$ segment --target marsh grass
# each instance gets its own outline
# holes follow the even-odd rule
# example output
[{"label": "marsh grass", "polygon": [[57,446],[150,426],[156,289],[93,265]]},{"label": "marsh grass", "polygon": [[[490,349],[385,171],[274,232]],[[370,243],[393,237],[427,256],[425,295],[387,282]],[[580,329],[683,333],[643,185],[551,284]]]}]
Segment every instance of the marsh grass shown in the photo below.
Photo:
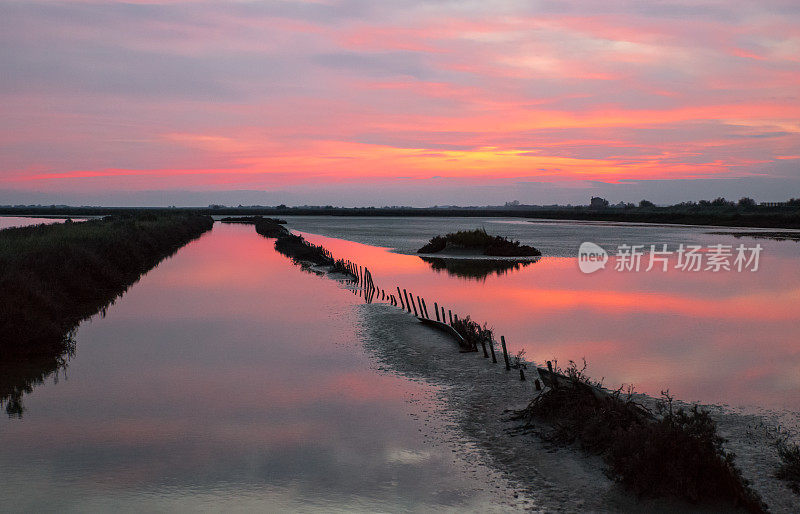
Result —
[{"label": "marsh grass", "polygon": [[279,252],[291,258],[296,262],[304,261],[319,265],[334,265],[335,261],[330,254],[324,247],[310,243],[301,236],[292,234],[288,232],[277,237],[275,244],[275,249]]},{"label": "marsh grass", "polygon": [[492,256],[540,256],[541,252],[535,248],[522,244],[518,241],[513,241],[505,237],[489,235],[484,228],[465,231],[460,231],[432,238],[429,242],[417,251],[417,253],[437,253],[449,248],[455,248],[481,250],[483,255]]},{"label": "marsh grass", "polygon": [[46,357],[63,353],[70,348],[65,336],[83,320],[100,311],[161,260],[212,227],[214,221],[208,216],[148,212],[141,215],[116,216],[76,223],[65,223],[13,228],[0,231],[0,364],[25,356]]},{"label": "marsh grass", "polygon": [[523,431],[532,430],[555,444],[577,445],[586,452],[602,456],[608,468],[609,475],[638,495],[675,497],[695,503],[719,502],[747,509],[752,512],[765,512],[767,507],[734,465],[734,454],[723,449],[724,439],[717,434],[716,425],[707,412],[695,406],[688,410],[673,408],[672,398],[667,391],[663,393],[655,415],[633,400],[633,390],[629,388],[627,394],[622,393],[622,388],[608,394],[598,394],[597,386],[586,376],[584,369],[571,362],[567,370],[555,369],[561,376],[567,378],[566,384],[553,383],[549,389],[535,397],[525,409],[515,412],[512,418],[524,421]]}]

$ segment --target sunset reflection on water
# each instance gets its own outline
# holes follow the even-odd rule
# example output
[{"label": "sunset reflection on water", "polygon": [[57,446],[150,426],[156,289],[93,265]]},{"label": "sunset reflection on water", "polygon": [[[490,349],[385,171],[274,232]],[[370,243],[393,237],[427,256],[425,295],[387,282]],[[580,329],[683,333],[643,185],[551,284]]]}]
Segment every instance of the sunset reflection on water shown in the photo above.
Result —
[{"label": "sunset reflection on water", "polygon": [[800,276],[797,272],[796,257],[768,251],[773,248],[767,241],[758,272],[695,272],[678,270],[629,272],[615,271],[613,255],[605,270],[589,275],[579,272],[577,258],[545,257],[530,265],[504,275],[490,275],[479,282],[436,272],[418,256],[396,254],[387,249],[306,233],[308,240],[323,245],[336,255],[369,266],[377,285],[392,292],[397,285],[455,312],[492,325],[497,335],[505,335],[512,353],[525,348],[526,356],[538,363],[555,358],[561,363],[586,358],[590,375],[611,387],[633,383],[638,391],[656,395],[667,388],[682,400],[800,410],[800,343],[795,336],[800,323]]},{"label": "sunset reflection on water", "polygon": [[0,453],[0,496],[18,511],[231,511],[301,511],[486,510],[496,503],[494,486],[483,491],[465,487],[469,466],[445,444],[434,445],[422,435],[423,422],[431,428],[440,421],[424,417],[436,411],[433,388],[376,370],[373,360],[361,349],[355,305],[362,301],[328,278],[306,273],[272,248],[274,241],[257,235],[252,226],[219,225],[149,272],[102,316],[83,323],[77,335],[77,352],[56,384],[50,379],[23,396],[23,419],[0,418],[0,445],[11,450]]}]

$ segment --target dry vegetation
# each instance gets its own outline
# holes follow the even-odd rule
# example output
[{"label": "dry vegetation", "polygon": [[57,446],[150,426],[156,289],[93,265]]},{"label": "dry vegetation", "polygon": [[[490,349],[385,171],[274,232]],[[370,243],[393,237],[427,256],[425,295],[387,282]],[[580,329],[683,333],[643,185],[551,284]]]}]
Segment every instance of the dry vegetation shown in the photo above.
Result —
[{"label": "dry vegetation", "polygon": [[523,431],[532,430],[544,438],[558,444],[577,445],[584,451],[602,456],[608,467],[609,474],[629,489],[642,496],[670,496],[696,503],[721,503],[746,509],[752,512],[765,512],[767,507],[734,465],[734,455],[723,448],[724,439],[717,434],[716,424],[707,413],[696,406],[689,410],[673,409],[672,398],[666,391],[657,406],[657,412],[653,414],[633,400],[632,389],[625,395],[620,390],[606,394],[588,379],[581,368],[572,361],[566,370],[555,370],[567,380],[551,380],[549,389],[535,397],[527,408],[515,413],[514,418],[524,422]]}]

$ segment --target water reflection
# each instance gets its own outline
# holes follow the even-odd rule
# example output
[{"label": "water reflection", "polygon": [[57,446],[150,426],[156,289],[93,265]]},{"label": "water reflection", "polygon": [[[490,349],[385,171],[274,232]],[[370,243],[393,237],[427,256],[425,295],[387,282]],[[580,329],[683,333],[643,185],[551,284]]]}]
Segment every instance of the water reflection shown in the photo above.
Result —
[{"label": "water reflection", "polygon": [[[15,227],[20,227],[41,224],[63,223],[67,218],[54,218],[32,217],[2,216],[0,216],[0,229]],[[74,220],[78,222],[82,220]]]},{"label": "water reflection", "polygon": [[50,355],[18,356],[0,361],[0,406],[4,406],[9,418],[22,418],[25,410],[23,399],[24,395],[33,392],[34,387],[41,385],[51,376],[56,384],[62,372],[66,370],[69,361],[75,354],[75,344],[72,334],[67,334],[63,345],[64,351]]},{"label": "water reflection", "polygon": [[[335,255],[369,266],[378,285],[391,291],[397,285],[462,315],[490,323],[498,334],[505,335],[512,353],[524,348],[528,357],[540,363],[555,357],[562,361],[587,357],[591,377],[604,378],[607,385],[635,384],[638,390],[656,395],[668,388],[681,399],[736,405],[800,410],[800,343],[795,336],[800,320],[800,276],[797,272],[796,242],[765,242],[760,271],[739,273],[685,272],[672,269],[667,272],[613,272],[613,258],[605,270],[588,276],[579,271],[576,258],[544,257],[534,266],[528,266],[508,276],[488,275],[484,281],[456,280],[448,274],[436,273],[416,256],[396,254],[387,249],[306,233],[304,237],[331,250]],[[731,244],[733,237],[694,235],[715,243]]]},{"label": "water reflection", "polygon": [[444,271],[451,276],[467,279],[471,279],[479,281],[485,281],[486,277],[490,275],[502,276],[521,269],[537,261],[531,260],[520,261],[497,259],[471,259],[420,257],[424,261],[428,263],[432,269],[438,272]]},{"label": "water reflection", "polygon": [[69,379],[38,387],[24,399],[27,408],[25,420],[0,420],[0,446],[14,451],[0,452],[0,497],[20,511],[189,511],[193,510],[304,511],[492,510],[500,502],[482,489],[496,490],[486,474],[454,454],[443,442],[426,443],[421,428],[440,423],[427,386],[376,372],[357,342],[355,305],[363,300],[344,292],[335,281],[303,272],[272,249],[273,241],[256,235],[251,226],[218,226],[145,275],[105,316],[82,324],[76,336],[79,355],[70,361]]}]

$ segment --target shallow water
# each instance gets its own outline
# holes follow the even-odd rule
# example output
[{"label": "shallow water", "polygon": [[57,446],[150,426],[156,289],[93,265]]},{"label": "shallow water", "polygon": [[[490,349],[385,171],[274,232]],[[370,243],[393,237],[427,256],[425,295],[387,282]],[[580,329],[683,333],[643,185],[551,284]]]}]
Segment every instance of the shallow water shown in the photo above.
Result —
[{"label": "shallow water", "polygon": [[[527,358],[539,363],[555,358],[561,364],[586,357],[589,375],[612,387],[632,383],[638,391],[657,396],[667,388],[681,400],[731,405],[749,412],[772,409],[800,412],[800,341],[796,336],[800,325],[800,243],[707,234],[719,228],[628,224],[449,218],[370,218],[288,217],[289,226],[307,234],[308,239],[331,250],[336,255],[369,267],[377,286],[395,293],[397,285],[425,298],[432,317],[434,302],[494,327],[496,335],[505,335],[511,353],[524,349]],[[667,271],[614,272],[614,257],[605,269],[590,275],[579,272],[576,251],[583,241],[596,242],[611,252],[620,244],[690,244],[761,245],[763,249],[757,272]],[[545,256],[537,262],[499,275],[491,274],[478,281],[435,269],[412,252],[434,235],[482,226],[494,234],[509,236],[540,248]]]},{"label": "shallow water", "polygon": [[15,227],[20,227],[41,224],[63,223],[66,218],[52,218],[30,217],[0,216],[0,230]]},{"label": "shallow water", "polygon": [[358,343],[358,319],[352,304],[362,301],[332,280],[307,273],[273,250],[273,241],[258,236],[251,226],[216,225],[212,232],[193,242],[143,277],[106,314],[81,325],[76,337],[77,352],[56,384],[51,379],[24,396],[23,419],[2,418],[0,428],[0,494],[5,512],[174,511],[391,511],[490,510],[500,508],[508,495],[507,484],[475,455],[454,451],[446,442],[429,440],[423,428],[438,421],[429,415],[437,409],[433,388],[380,372]]}]

